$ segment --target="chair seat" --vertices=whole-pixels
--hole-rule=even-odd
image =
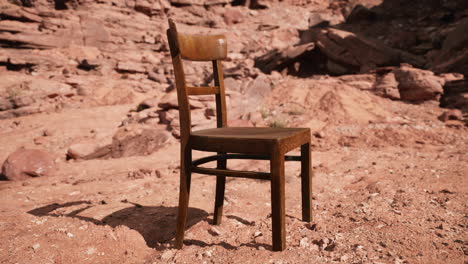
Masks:
[[[274,146],[279,147],[286,152],[291,150],[301,145],[309,142],[310,138],[310,128],[269,128],[247,127],[224,127],[222,128],[207,129],[192,132],[189,141],[192,149],[217,152],[243,153],[260,154],[270,154]]]

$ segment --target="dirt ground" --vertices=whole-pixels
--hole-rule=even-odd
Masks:
[[[224,222],[219,226],[211,226],[214,195],[214,177],[202,175],[194,175],[188,227],[184,250],[173,250],[178,189],[178,146],[176,141],[149,156],[104,160],[66,161],[59,157],[57,175],[18,182],[1,182],[1,225],[2,234],[0,253],[2,263],[251,263],[312,263],[331,262],[354,263],[464,263],[466,252],[466,207],[467,137],[466,130],[426,126],[437,136],[450,137],[450,142],[432,143],[414,142],[404,146],[333,147],[329,149],[313,150],[313,177],[314,217],[312,223],[300,222],[300,191],[299,164],[287,163],[287,251],[275,253],[271,251],[271,226],[268,182],[243,179],[229,180],[227,184]],[[116,107],[99,107],[80,111],[70,110],[59,113],[1,121],[2,126],[19,120],[22,127],[1,137],[1,146],[15,148],[20,140],[26,147],[45,128],[57,131],[46,144],[59,145],[70,136],[91,129],[106,129],[119,121],[129,106]],[[230,166],[267,168],[268,164],[258,163],[236,164]],[[158,170],[158,175],[148,173],[133,177],[132,172]],[[79,125],[70,125],[78,115],[81,121]]]
[[[386,98],[362,87],[367,85],[369,75],[359,74],[340,77],[323,74],[301,78],[282,73],[263,74],[253,66],[253,58],[274,47],[283,48],[298,42],[299,36],[295,29],[307,27],[307,12],[318,10],[334,18],[333,4],[349,1],[272,1],[267,9],[251,10],[245,7],[237,7],[243,12],[249,12],[240,23],[226,26],[233,43],[230,53],[240,57],[245,46],[252,48],[240,73],[234,68],[241,59],[229,59],[225,70],[234,80],[228,88],[228,112],[233,123],[261,126],[285,126],[308,127],[312,128],[313,204],[313,219],[311,223],[301,222],[300,163],[286,163],[286,219],[287,249],[282,252],[272,252],[270,185],[268,181],[228,178],[226,186],[223,223],[218,226],[211,225],[214,203],[215,177],[193,174],[188,220],[183,250],[173,248],[179,189],[179,143],[173,117],[174,108],[151,108],[137,123],[138,127],[148,120],[148,112],[162,113],[156,123],[144,123],[172,135],[153,152],[112,158],[72,159],[66,155],[71,145],[84,142],[100,145],[110,143],[115,135],[142,112],[136,108],[145,99],[152,98],[163,103],[174,91],[170,89],[172,72],[155,72],[168,79],[150,82],[145,74],[132,71],[120,72],[107,67],[123,54],[131,56],[153,50],[152,45],[133,42],[128,39],[113,43],[110,50],[101,47],[98,61],[103,61],[99,72],[75,70],[69,77],[62,66],[37,70],[38,74],[11,69],[11,64],[0,64],[0,75],[5,82],[39,77],[58,82],[78,84],[80,88],[96,91],[66,96],[39,98],[41,109],[30,114],[0,118],[0,162],[17,149],[42,149],[54,156],[55,170],[50,175],[19,181],[0,181],[0,264],[83,263],[346,263],[468,263],[468,151],[468,128],[462,120],[441,121],[437,118],[448,109],[440,107],[437,99],[417,103]],[[164,34],[165,16],[149,19],[142,14],[120,7],[121,1],[112,1],[112,5],[96,1],[81,9],[64,11],[71,16],[58,15],[51,21],[75,21],[75,15],[88,11],[96,18],[119,14],[129,20],[123,32],[118,32],[120,25],[115,25],[111,38],[132,32],[137,22],[149,20],[144,29],[157,25],[159,34]],[[267,161],[233,161],[227,162],[230,169],[269,171]],[[170,13],[180,24],[193,18],[200,9],[172,7]],[[200,100],[197,115],[203,126],[215,120],[205,117],[211,102]],[[66,62],[77,51],[58,49],[32,51],[39,57],[45,52],[66,54]],[[158,67],[167,67],[168,50],[157,51]],[[282,24],[272,31],[253,33],[260,25]],[[205,19],[198,24],[181,26],[188,31],[203,30]],[[204,72],[196,72],[189,78],[201,83]],[[207,14],[216,22],[222,11],[217,9]],[[268,95],[263,94],[263,82],[272,85]],[[2,48],[0,55],[13,53],[12,49]],[[201,157],[208,153],[194,152],[194,158]],[[371,5],[382,1],[359,1]],[[260,107],[247,109],[255,101]],[[118,48],[133,47],[113,54]],[[251,86],[261,91],[251,92]],[[103,7],[102,13],[95,7]]]

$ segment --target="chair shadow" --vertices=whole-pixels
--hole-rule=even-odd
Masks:
[[[240,247],[249,247],[257,249],[261,246],[268,250],[272,251],[273,249],[271,245],[264,243],[257,243],[253,241],[247,243],[243,243],[238,246],[234,246],[230,244],[225,242],[215,243],[207,243],[203,241],[199,240],[191,239],[187,239],[183,241],[185,245],[195,245],[201,247],[220,246],[228,250],[234,250],[239,248]]]
[[[141,234],[149,247],[159,250],[167,249],[163,244],[175,238],[175,227],[177,212],[177,207],[153,206],[143,206],[139,204],[128,202],[132,206],[116,211],[100,220],[90,217],[78,215],[79,214],[97,205],[87,201],[76,201],[61,204],[55,203],[34,209],[26,212],[35,216],[69,217],[86,221],[98,225],[108,225],[112,227],[123,225],[135,230]],[[209,214],[205,211],[197,208],[189,208],[188,211],[186,230],[197,223],[203,221],[208,221]],[[190,245],[196,245],[202,247],[207,247],[216,245],[221,246],[229,250],[237,249],[238,247],[225,242],[211,244],[198,240],[190,239],[186,239],[183,244]],[[267,249],[271,249],[271,245],[264,244],[260,244],[253,242],[245,243],[239,245],[254,248],[261,246]],[[227,218],[234,219],[244,224],[251,226],[255,224],[237,216],[226,215]],[[68,213],[53,212],[65,208],[73,206],[81,206],[80,208]]]
[[[37,216],[68,217],[74,218],[90,222],[97,225],[108,225],[112,227],[123,225],[139,232],[143,237],[149,247],[161,250],[167,248],[161,244],[172,240],[175,236],[175,227],[177,212],[177,207],[153,206],[144,206],[132,203],[132,206],[116,211],[100,220],[89,217],[78,215],[84,211],[96,205],[88,201],[75,201],[61,204],[55,203],[28,211],[27,213]],[[197,208],[189,208],[188,213],[186,230],[200,221],[208,221],[208,212]],[[66,208],[73,206],[83,206],[71,212],[64,214],[53,212],[59,209]]]

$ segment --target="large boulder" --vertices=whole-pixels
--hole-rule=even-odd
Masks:
[[[149,155],[163,147],[171,138],[170,133],[163,128],[155,128],[152,126],[148,126],[136,124],[133,124],[120,128],[113,137],[112,143],[110,147],[110,158],[116,158],[132,156],[140,156]]]
[[[434,75],[434,73],[430,71],[413,68],[407,65],[402,65],[401,67],[394,70],[393,72],[398,83],[398,89],[402,100],[418,102],[428,100],[436,100],[438,101],[443,93],[443,86],[446,81],[442,78]]]
[[[255,66],[259,68],[265,73],[269,73],[273,70],[282,71],[287,68],[288,72],[304,77],[319,73],[328,73],[334,75],[340,75],[358,73],[367,73],[379,67],[390,66],[396,66],[402,63],[408,63],[416,67],[424,67],[425,61],[423,58],[404,51],[392,48],[386,45],[379,40],[366,37],[347,31],[331,28],[322,29],[320,28],[312,28],[308,30],[300,32],[300,36],[301,40],[300,44],[293,47],[288,47],[282,50],[273,50],[255,59]]]
[[[439,54],[436,58],[431,64],[431,69],[437,72],[456,72],[464,74],[466,76],[468,76],[468,34],[466,34],[468,27],[468,17],[459,22],[457,26],[449,33],[443,43],[442,49]]]
[[[22,180],[27,179],[32,177],[49,176],[53,171],[55,166],[53,158],[50,154],[44,151],[35,149],[20,149],[10,154],[4,163],[2,167],[2,171],[0,179],[5,180]]]
[[[393,49],[374,39],[366,38],[350,32],[331,28],[319,31],[316,36],[317,46],[328,58],[336,64],[342,65],[343,67],[348,68],[350,72],[364,71],[367,69],[371,69],[377,66],[384,66],[395,65],[402,62],[406,62],[416,66],[422,66],[425,62],[420,58],[403,51]]]

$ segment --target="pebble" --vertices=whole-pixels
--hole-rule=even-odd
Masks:
[[[213,227],[211,227],[210,230],[210,234],[215,235],[213,236],[217,236],[221,235],[221,233],[217,228]]]
[[[32,248],[35,253],[40,247],[40,244],[38,243],[37,243],[33,245]]]
[[[167,260],[173,257],[175,253],[173,250],[167,250],[169,251],[165,251],[161,256],[161,259],[166,260]]]
[[[309,246],[308,239],[309,238],[305,237],[301,239],[299,245],[300,247],[305,248]]]
[[[314,132],[313,135],[317,138],[323,138],[325,137],[325,133],[322,131],[316,131],[318,132]]]
[[[91,247],[87,249],[85,253],[88,255],[92,255],[92,254],[96,253],[97,249],[93,247]]]
[[[258,231],[257,230],[254,234],[254,237],[258,237],[263,235],[262,232]]]
[[[203,254],[204,257],[212,257],[213,255],[211,251],[209,249],[207,252],[206,250]]]
[[[51,130],[47,129],[46,128],[43,132],[43,136],[52,136],[53,134],[53,132]]]

